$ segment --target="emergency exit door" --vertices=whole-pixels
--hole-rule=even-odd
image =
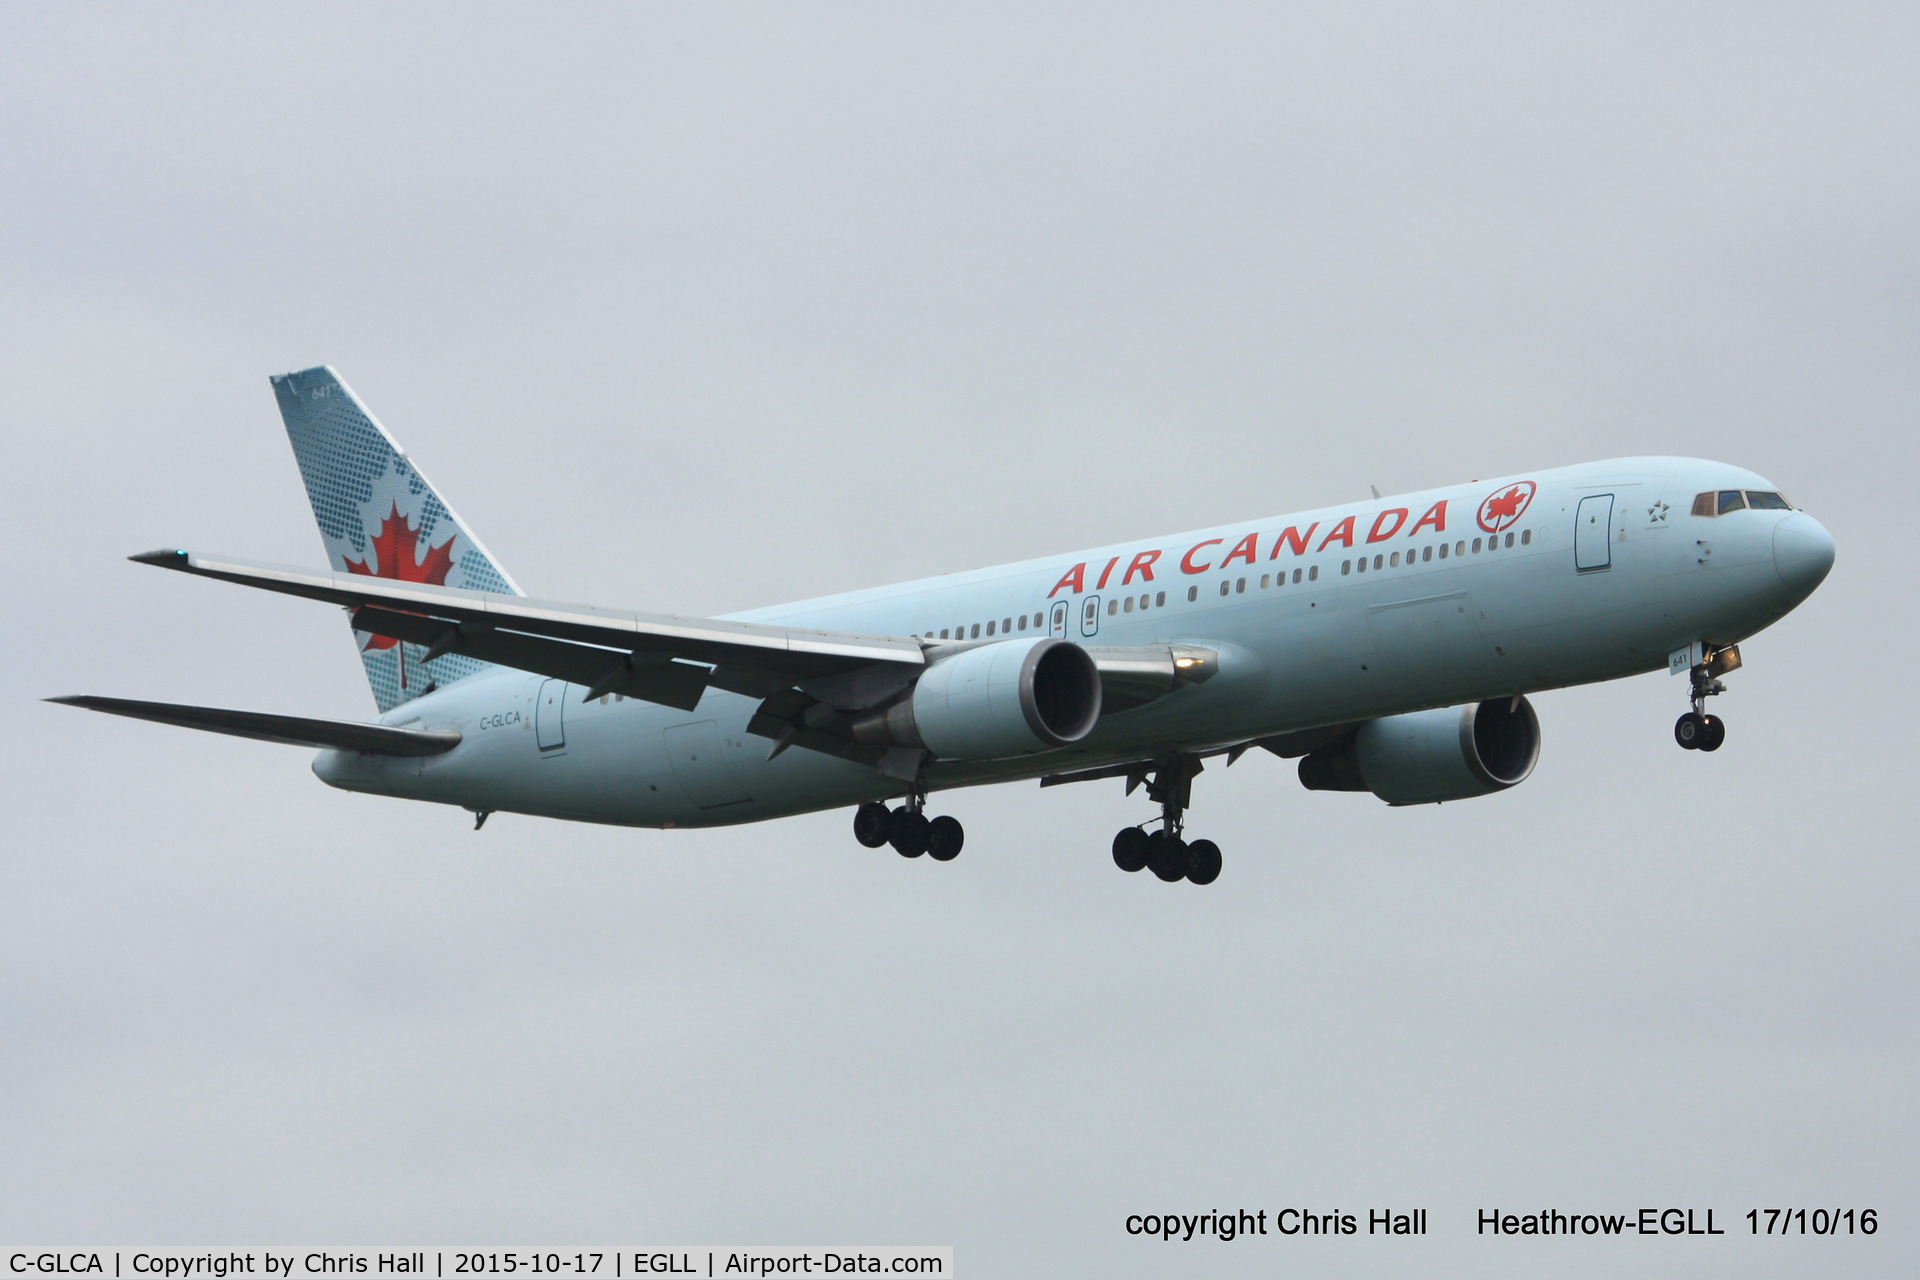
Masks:
[[[1576,516],[1575,549],[1576,569],[1579,573],[1608,569],[1611,562],[1610,531],[1614,494],[1602,494],[1583,497],[1578,506]]]

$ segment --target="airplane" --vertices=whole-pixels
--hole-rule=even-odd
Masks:
[[[925,810],[939,791],[1003,782],[1121,780],[1159,806],[1159,818],[1124,827],[1111,842],[1115,865],[1169,882],[1212,883],[1222,870],[1219,846],[1184,834],[1194,779],[1208,762],[1260,748],[1292,761],[1308,790],[1367,792],[1396,807],[1495,795],[1528,779],[1539,757],[1542,733],[1528,693],[1667,669],[1688,676],[1687,707],[1673,729],[1681,748],[1714,752],[1727,730],[1705,707],[1742,662],[1738,644],[1788,614],[1824,580],[1835,557],[1831,534],[1757,473],[1681,456],[1614,459],[1237,523],[704,619],[529,598],[330,366],[270,378],[330,563],[324,572],[167,548],[130,557],[140,563],[344,607],[380,714],[369,724],[82,695],[48,700],[163,723],[321,749],[312,771],[333,788],[462,806],[480,828],[495,811],[637,827],[711,827],[852,806],[858,844],[948,862],[965,843],[960,822]]]

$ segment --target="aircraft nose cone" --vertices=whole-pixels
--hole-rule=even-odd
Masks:
[[[1774,530],[1773,547],[1776,570],[1784,585],[1799,598],[1805,598],[1820,584],[1831,568],[1835,552],[1833,537],[1819,522],[1803,513],[1794,513],[1779,523]]]

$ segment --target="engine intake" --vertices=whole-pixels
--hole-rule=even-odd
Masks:
[[[1102,680],[1093,659],[1079,646],[1051,636],[986,644],[934,662],[919,678],[906,698],[852,726],[858,741],[924,748],[942,759],[997,759],[1035,753],[1079,741],[1089,734],[1101,716]]]
[[[1310,790],[1369,791],[1392,805],[1435,803],[1490,794],[1516,785],[1531,775],[1542,745],[1537,717],[1527,698],[1517,697],[1380,718],[1362,724],[1358,729],[1300,759],[1299,780]]]

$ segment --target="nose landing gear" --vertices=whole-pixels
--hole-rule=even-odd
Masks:
[[[1184,879],[1198,885],[1210,884],[1219,877],[1223,856],[1215,843],[1205,839],[1188,842],[1183,838],[1184,812],[1190,804],[1192,778],[1203,768],[1199,758],[1191,755],[1175,755],[1157,765],[1151,775],[1130,779],[1129,791],[1142,780],[1146,783],[1149,798],[1162,805],[1161,828],[1150,833],[1138,826],[1123,829],[1113,838],[1112,855],[1116,866],[1129,873],[1149,868],[1162,882],[1173,883]]]
[[[1674,728],[1675,741],[1684,749],[1713,752],[1724,743],[1726,732],[1724,721],[1705,712],[1705,699],[1725,693],[1725,687],[1719,676],[1740,666],[1741,662],[1736,646],[1707,653],[1705,660],[1692,666],[1689,671],[1691,710],[1679,717]]]
[[[854,817],[854,838],[866,848],[878,848],[890,844],[902,857],[915,858],[924,854],[939,862],[951,861],[960,853],[964,843],[964,829],[957,819],[944,814],[929,820],[924,813],[925,793],[917,790],[910,793],[901,808],[890,811],[882,803],[870,802],[860,805]]]
[[[1695,712],[1689,712],[1682,715],[1676,723],[1674,731],[1676,742],[1684,749],[1710,751],[1716,750],[1723,744],[1725,737],[1725,724],[1717,717]]]

